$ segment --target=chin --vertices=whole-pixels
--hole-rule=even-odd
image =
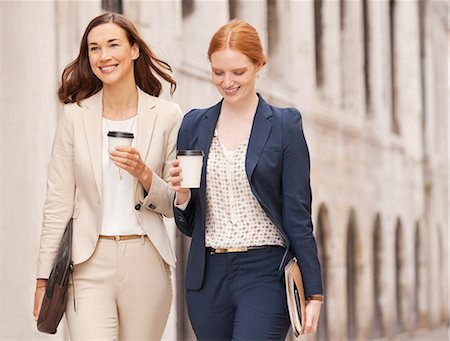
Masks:
[[[100,78],[100,79],[104,85],[108,85],[110,86],[115,84],[119,81],[116,78],[112,79],[107,77],[104,77]]]

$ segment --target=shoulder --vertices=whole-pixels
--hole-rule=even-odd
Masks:
[[[83,111],[86,110],[86,101],[88,100],[83,100],[80,104],[74,103],[63,104],[63,112],[69,115],[78,113]]]
[[[280,107],[264,102],[270,110],[274,120],[278,121],[281,126],[286,129],[291,128],[295,126],[301,125],[301,114],[299,110],[295,108],[291,107]]]
[[[301,118],[301,114],[299,110],[295,108],[291,107],[284,108],[271,105],[269,105],[274,116],[275,116],[279,119],[285,121],[290,121],[294,120],[299,119]]]
[[[283,108],[282,111],[282,117],[283,125],[286,129],[290,129],[297,128],[294,130],[298,130],[298,128],[301,128],[302,124],[302,118],[301,114],[299,110],[295,108]]]
[[[139,99],[144,102],[144,106],[148,106],[151,109],[156,108],[163,114],[168,117],[175,119],[180,119],[181,121],[182,114],[181,110],[178,104],[168,100],[153,96],[141,91],[140,94],[142,98]]]
[[[80,114],[84,112],[93,109],[101,103],[102,94],[101,90],[96,93],[85,99],[81,100],[79,105],[77,102],[72,103],[68,103],[63,105],[63,117],[65,116],[71,119],[75,119],[81,116]]]
[[[219,102],[214,105],[207,108],[198,108],[192,109],[184,115],[182,125],[185,126],[189,126],[194,125],[204,119],[207,115],[212,114],[217,111],[219,106],[220,106],[221,102]]]
[[[198,121],[202,117],[204,117],[204,115],[206,112],[206,110],[204,109],[192,109],[186,113],[183,118],[183,123],[194,122]]]
[[[79,106],[77,103],[73,103],[65,104],[63,105],[63,109],[59,119],[65,121],[75,122],[81,117],[81,113],[86,110],[86,108],[83,104],[83,102],[81,102]]]

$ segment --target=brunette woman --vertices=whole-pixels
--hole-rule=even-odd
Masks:
[[[62,75],[62,84],[58,92],[60,101],[65,104],[57,129],[49,169],[48,184],[40,246],[34,309],[34,317],[38,316],[46,282],[51,270],[60,239],[69,218],[73,217],[73,260],[75,264],[72,288],[70,288],[66,312],[67,324],[71,340],[159,340],[165,327],[172,299],[170,267],[175,265],[175,258],[162,217],[172,217],[173,192],[168,184],[170,161],[174,159],[177,134],[182,115],[178,105],[159,98],[162,86],[157,77],[169,82],[172,94],[177,84],[169,74],[170,66],[155,55],[139,35],[134,25],[124,16],[114,13],[106,13],[95,18],[90,22],[82,38],[78,57],[66,67]],[[132,145],[108,145],[108,134],[111,130],[133,134]]]

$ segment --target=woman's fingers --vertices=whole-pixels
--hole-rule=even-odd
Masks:
[[[180,175],[182,170],[179,166],[179,160],[176,159],[172,161],[172,167],[169,169],[169,173],[170,177],[169,181],[172,187],[172,190],[177,191],[186,190],[180,186],[183,179],[184,178]]]
[[[321,302],[311,301],[307,303],[305,311],[306,318],[305,325],[304,333],[306,334],[315,333],[317,329],[317,326],[319,318],[321,306]]]
[[[41,288],[36,288],[35,292],[34,303],[33,315],[35,319],[36,320],[37,320],[40,312],[41,307],[45,292],[45,288],[39,287]]]
[[[170,177],[175,177],[179,176],[179,175],[181,172],[181,168],[177,167],[172,167],[171,169],[170,167],[169,174],[172,176]]]
[[[178,186],[180,185],[183,178],[180,176],[174,176],[176,177],[171,177],[169,181],[172,186]]]

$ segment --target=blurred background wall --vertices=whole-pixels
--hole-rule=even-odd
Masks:
[[[449,325],[448,267],[449,263],[448,202],[448,40],[448,2],[439,0],[174,0],[10,1],[0,0],[1,87],[0,184],[0,340],[65,340],[63,326],[56,337],[37,333],[32,315],[35,271],[46,183],[47,165],[60,108],[56,95],[62,69],[77,56],[82,33],[91,19],[106,10],[118,11],[132,19],[155,52],[173,66],[178,88],[173,98],[185,112],[194,107],[207,107],[220,99],[211,81],[206,53],[211,35],[230,19],[237,17],[249,22],[259,30],[269,62],[258,81],[257,88],[272,104],[297,107],[302,111],[305,131],[311,154],[313,201],[313,217],[323,270],[326,298],[318,333],[304,340],[361,340],[406,338]],[[183,276],[189,240],[177,232],[172,221],[166,220],[178,257],[178,268],[173,274],[175,299],[164,339],[189,340],[194,339],[185,311]],[[162,96],[171,99],[166,86]]]

